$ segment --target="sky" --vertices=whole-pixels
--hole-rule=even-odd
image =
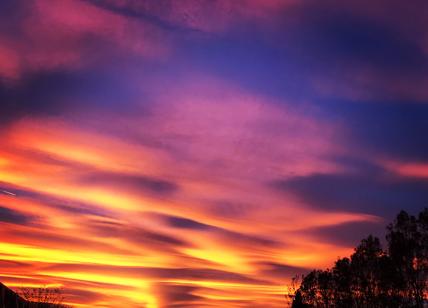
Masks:
[[[145,307],[149,308],[184,307],[284,307],[286,287],[293,275],[330,266],[339,257],[347,257],[362,238],[370,233],[383,237],[385,227],[402,208],[414,214],[428,205],[428,2],[423,0],[406,1],[224,0],[6,0],[0,2],[0,281],[11,287],[38,286],[61,287],[68,302],[76,307]]]

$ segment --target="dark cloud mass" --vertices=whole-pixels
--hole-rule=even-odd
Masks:
[[[345,135],[352,141],[351,146],[359,147],[373,155],[390,156],[397,159],[426,162],[428,161],[428,142],[424,132],[428,132],[428,123],[427,119],[428,111],[428,103],[424,103],[409,101],[390,102],[362,101],[357,102],[341,101],[333,101],[323,101],[324,110],[323,115],[332,120],[341,121],[346,124],[347,128]]]
[[[166,222],[169,226],[180,229],[185,229],[196,230],[200,232],[204,231],[210,233],[215,236],[219,236],[224,238],[233,243],[234,242],[241,244],[255,245],[260,246],[270,246],[272,247],[281,246],[280,242],[265,237],[250,235],[245,234],[228,230],[220,227],[213,226],[201,223],[194,220],[173,216],[168,216],[164,215],[160,217],[162,217]]]
[[[24,225],[30,223],[28,222],[32,221],[32,217],[26,215],[17,211],[1,206],[0,207],[0,221],[3,222],[15,224],[20,224]]]
[[[88,185],[100,185],[100,184],[116,186],[116,187],[129,188],[134,190],[143,192],[150,193],[160,196],[166,196],[170,195],[179,190],[179,185],[173,182],[148,176],[138,175],[117,174],[113,173],[92,172],[88,172],[78,180],[83,184]]]
[[[199,289],[198,287],[188,286],[184,286],[171,283],[161,283],[157,285],[157,290],[160,294],[160,297],[165,301],[161,304],[166,307],[191,307],[193,303],[203,299],[199,296],[191,294]]]
[[[348,247],[349,246],[353,247],[358,245],[362,238],[366,237],[370,234],[374,235],[378,237],[382,240],[384,239],[385,231],[385,227],[386,219],[381,221],[375,222],[355,222],[342,224],[334,226],[322,227],[309,229],[304,232],[323,241],[331,242]]]
[[[273,262],[261,262],[257,264],[260,268],[260,274],[264,276],[273,277],[280,280],[284,280],[294,276],[304,274],[310,270],[311,269],[299,267],[286,265]]]
[[[171,216],[166,218],[167,221],[170,226],[177,228],[191,229],[202,230],[207,230],[214,229],[214,227],[205,224],[189,219]]]
[[[311,206],[331,211],[338,210],[362,211],[366,213],[375,214],[382,216],[387,213],[395,213],[404,208],[411,210],[413,212],[426,206],[428,195],[428,181],[423,180],[400,178],[387,173],[374,175],[318,174],[305,177],[296,177],[289,180],[273,182],[273,186],[278,189],[290,192],[294,194]]]
[[[356,14],[345,5],[331,6],[318,4],[314,6],[309,5],[300,12],[301,16],[297,23],[295,35],[296,45],[304,53],[300,55],[310,63],[325,69],[335,69],[335,64],[339,64],[342,68],[350,68],[355,65],[363,65],[387,72],[414,73],[422,73],[427,64],[426,54],[418,42],[409,38],[392,25],[384,24],[375,16]],[[360,5],[365,5],[363,0]]]
[[[0,101],[2,101],[2,111],[0,118],[0,122],[9,122],[17,118],[31,115],[42,116],[63,115],[68,113],[72,114],[77,111],[82,109],[90,110],[96,108],[105,108],[119,112],[127,111],[137,94],[137,90],[130,85],[125,83],[113,72],[98,70],[95,69],[91,70],[76,71],[66,70],[54,70],[30,72],[24,74],[19,81],[13,82],[0,82]]]

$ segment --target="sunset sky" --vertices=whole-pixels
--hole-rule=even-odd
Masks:
[[[44,285],[63,288],[68,303],[78,307],[235,307],[268,308],[285,307],[284,294],[291,277],[316,268],[329,266],[339,257],[348,256],[361,238],[372,232],[382,238],[385,226],[401,208],[414,214],[428,204],[428,2],[424,0],[407,1],[221,0],[1,0],[0,13],[0,281],[11,287]]]

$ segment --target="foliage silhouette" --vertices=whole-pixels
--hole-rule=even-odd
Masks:
[[[349,258],[342,258],[337,260],[332,269],[320,270],[314,270],[302,278],[301,284],[294,294],[293,307],[344,307],[365,307],[369,308],[392,307],[409,307],[422,308],[426,302],[428,290],[428,208],[425,208],[417,217],[410,215],[404,211],[400,212],[392,223],[387,226],[387,250],[383,250],[379,239],[371,235],[361,241]]]
[[[34,307],[38,307],[43,308],[41,307],[58,308],[71,308],[63,303],[64,297],[62,294],[62,289],[58,288],[38,287],[39,288],[27,287],[21,287],[18,291],[19,295],[28,302],[33,304]]]
[[[5,308],[71,308],[71,306],[66,305],[62,304],[63,298],[61,289],[43,288],[21,288],[16,292],[8,288],[4,284],[0,283],[0,307]]]

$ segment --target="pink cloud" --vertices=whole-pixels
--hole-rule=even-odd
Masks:
[[[191,0],[150,2],[127,0],[106,0],[100,7],[108,8],[118,13],[131,12],[142,19],[154,17],[166,26],[173,26],[190,30],[196,30],[210,33],[221,32],[232,28],[242,22],[249,22],[264,23],[269,22],[273,18],[283,9],[295,4],[298,1],[292,0],[247,0],[236,2],[237,1],[218,0],[214,1],[206,0],[199,1]]]
[[[17,26],[21,31],[19,36],[3,38],[3,45],[0,51],[0,74],[4,77],[16,79],[24,72],[29,71],[60,69],[77,69],[102,62],[107,57],[111,57],[115,50],[130,55],[136,55],[151,59],[161,59],[167,56],[170,48],[166,34],[157,27],[145,21],[130,19],[99,8],[83,1],[62,0],[56,1],[33,0],[32,9],[28,14],[27,18],[20,20]],[[108,53],[100,53],[100,49],[105,50],[106,45],[110,47]]]

